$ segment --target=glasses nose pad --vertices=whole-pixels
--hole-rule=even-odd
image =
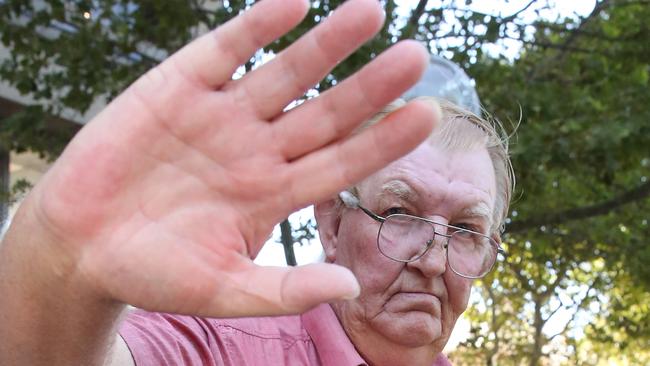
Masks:
[[[426,242],[426,251],[428,251],[435,246],[436,236],[434,233]]]
[[[433,233],[435,234],[431,236],[431,238],[426,241],[426,251],[428,251],[433,248],[435,247],[436,240],[440,238],[444,240],[444,236],[440,235],[435,235],[438,233]],[[447,243],[443,241],[441,244],[440,248],[443,249],[447,249]]]

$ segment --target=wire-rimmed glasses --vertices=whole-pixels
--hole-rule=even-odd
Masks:
[[[392,214],[385,217],[376,214],[360,205],[357,198],[348,192],[342,192],[341,198],[348,207],[361,209],[368,216],[381,223],[377,237],[378,250],[385,256],[393,260],[406,263],[416,261],[427,253],[440,240],[446,253],[447,262],[451,270],[459,276],[471,279],[481,278],[488,274],[496,262],[498,254],[503,252],[498,243],[487,235],[455,226],[438,223],[421,217],[404,214]],[[435,227],[446,228],[446,233],[442,233]]]

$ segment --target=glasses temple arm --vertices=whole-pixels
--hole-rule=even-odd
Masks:
[[[357,208],[362,210],[366,214],[373,219],[379,222],[384,222],[385,218],[378,215],[360,205],[359,199],[350,192],[346,191],[339,192],[339,197],[344,204],[349,208],[355,209]]]
[[[502,248],[501,245],[498,245],[497,248],[497,253],[503,255],[504,257],[508,257],[508,254],[505,249]]]
[[[382,223],[387,219],[383,217],[376,214],[371,211],[360,205],[358,205],[359,210],[360,209],[370,217],[375,220]]]

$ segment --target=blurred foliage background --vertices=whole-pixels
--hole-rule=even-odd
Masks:
[[[549,0],[531,0],[513,9],[515,1],[504,1],[504,11],[484,12],[476,10],[480,1],[425,0],[406,2],[383,0],[387,18],[381,33],[330,73],[306,98],[336,84],[400,39],[413,38],[426,44],[431,52],[455,61],[474,79],[485,110],[503,123],[511,136],[511,151],[517,178],[517,188],[503,242],[508,254],[489,277],[479,282],[467,315],[471,325],[469,337],[449,355],[456,365],[650,365],[650,181],[650,0],[597,0],[589,13],[569,16],[549,16],[557,5]],[[254,1],[167,0],[0,0],[0,32],[2,44],[11,52],[0,64],[0,78],[36,102],[0,119],[0,149],[15,151],[31,150],[53,160],[77,130],[73,128],[56,128],[46,121],[66,109],[84,113],[96,100],[109,101],[140,75],[199,34],[218,26],[251,5]],[[313,1],[308,17],[292,32],[258,52],[238,73],[245,73],[284,48],[322,20],[342,1]],[[311,238],[312,222],[293,229],[287,220],[282,229],[289,264],[293,242]]]

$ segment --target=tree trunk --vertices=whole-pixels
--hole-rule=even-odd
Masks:
[[[491,308],[491,326],[495,337],[494,341],[494,345],[491,349],[487,349],[488,355],[487,366],[493,366],[497,364],[496,360],[496,356],[499,350],[500,345],[499,343],[500,339],[499,338],[497,320],[496,307],[493,305]],[[489,284],[485,284],[490,299],[492,299],[492,304],[496,304],[497,302]]]
[[[540,360],[542,356],[542,348],[543,344],[542,339],[543,335],[542,333],[542,329],[545,323],[542,318],[541,309],[543,303],[542,299],[534,298],[535,303],[534,320],[534,342],[532,346],[533,348],[530,357],[530,366],[538,366]]]
[[[281,235],[281,241],[284,248],[285,257],[287,265],[292,266],[296,266],[297,264],[293,248],[294,243],[292,233],[292,228],[288,218],[280,223]]]
[[[9,168],[10,156],[9,151],[4,148],[4,146],[0,145],[0,234],[9,217],[9,188],[10,183]]]

